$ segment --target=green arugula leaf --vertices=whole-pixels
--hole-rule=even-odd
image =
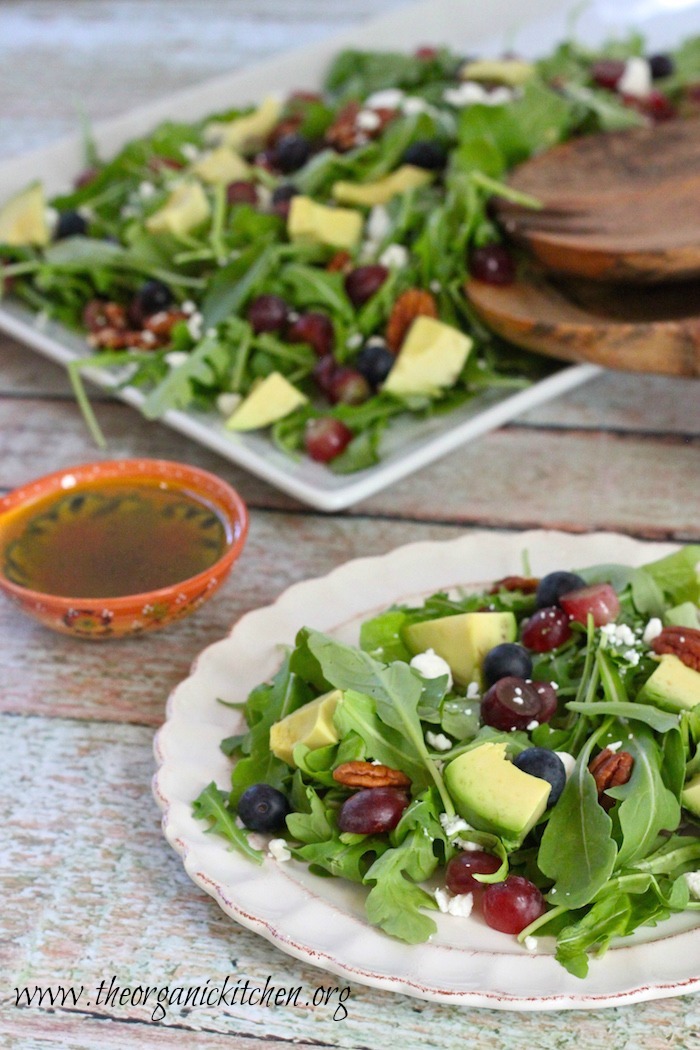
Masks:
[[[230,363],[231,355],[229,348],[215,337],[205,337],[192,351],[186,361],[171,370],[161,382],[146,398],[141,410],[145,417],[151,420],[160,418],[168,410],[186,408],[192,401],[195,395],[195,384],[199,383],[205,386],[215,386],[218,377],[225,373]]]
[[[629,866],[646,855],[657,840],[661,831],[676,829],[680,820],[680,805],[677,797],[664,783],[662,776],[662,756],[651,732],[641,725],[637,725],[631,739],[625,739],[624,748],[634,756],[634,763],[630,779],[626,784],[607,790],[610,796],[620,801],[616,814],[623,835],[616,863],[617,868]],[[680,740],[680,732],[676,726],[675,732]]]
[[[192,804],[194,816],[202,820],[208,820],[211,824],[210,831],[225,837],[237,850],[258,864],[262,864],[264,857],[263,852],[252,847],[248,840],[248,834],[245,829],[240,829],[236,823],[235,813],[227,806],[228,793],[219,789],[212,781],[200,794]]]

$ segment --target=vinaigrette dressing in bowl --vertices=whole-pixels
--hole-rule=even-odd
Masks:
[[[248,520],[246,507],[236,492],[213,474],[175,462],[153,460],[121,460],[84,465],[51,474],[14,491],[0,501],[0,588],[27,613],[54,630],[90,638],[116,637],[161,628],[195,610],[216,591],[230,571],[245,542]]]

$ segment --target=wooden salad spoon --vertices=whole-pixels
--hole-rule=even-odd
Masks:
[[[700,275],[700,118],[672,120],[664,124],[578,138],[540,154],[517,168],[508,181],[512,188],[537,199],[543,205],[536,210],[499,198],[494,201],[496,214],[508,236],[523,246],[549,271],[603,281],[655,282],[678,280]]]
[[[610,286],[591,281],[553,278],[534,268],[521,272],[514,283],[500,286],[474,280],[467,282],[465,292],[476,312],[488,327],[510,343],[560,359],[577,362],[586,361],[612,369],[655,373],[687,377],[700,376],[700,282],[646,286],[642,289],[626,286]]]

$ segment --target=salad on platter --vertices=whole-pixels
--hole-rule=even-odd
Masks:
[[[489,200],[495,193],[537,207],[503,182],[517,163],[575,135],[605,132],[697,114],[700,78],[700,38],[689,39],[672,53],[652,54],[637,34],[594,51],[568,41],[540,60],[474,58],[427,46],[411,54],[352,50],[337,54],[319,91],[294,91],[285,98],[269,97],[252,107],[225,108],[194,122],[166,121],[105,159],[86,135],[86,166],[67,191],[48,200],[41,182],[34,182],[0,207],[0,293],[86,336],[86,355],[68,364],[79,401],[98,441],[102,438],[79,375],[89,365],[111,370],[115,388],[137,388],[146,394],[141,410],[151,419],[174,409],[216,411],[231,434],[261,429],[290,456],[308,456],[341,474],[362,470],[382,460],[382,436],[393,418],[445,413],[491,389],[524,387],[556,366],[501,342],[474,317],[463,291],[468,276],[500,284],[514,279],[516,264],[490,215]]]
[[[534,579],[527,568],[476,592],[440,591],[419,604],[397,604],[362,622],[357,647],[304,625],[272,680],[261,683],[238,705],[246,723],[220,746],[234,761],[229,789],[210,783],[193,802],[194,815],[252,862],[304,864],[314,875],[346,879],[362,887],[367,921],[392,937],[413,945],[429,940],[437,929],[431,911],[452,916],[455,923],[481,921],[498,933],[515,935],[527,951],[554,951],[558,962],[577,978],[587,976],[590,956],[600,956],[612,942],[680,913],[700,910],[700,547],[696,544],[634,569],[621,563],[559,570]]]

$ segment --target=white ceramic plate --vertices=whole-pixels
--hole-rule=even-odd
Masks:
[[[541,54],[569,32],[569,6],[558,0],[529,0],[526,13],[510,0],[429,0],[372,21],[348,33],[285,56],[276,57],[247,70],[223,76],[98,126],[94,136],[103,155],[109,156],[124,143],[176,113],[181,120],[192,119],[221,108],[223,102],[247,104],[272,92],[314,86],[319,82],[330,58],[343,46],[402,48],[443,43],[467,53],[493,53],[516,45],[522,54]],[[232,435],[217,416],[189,411],[169,411],[162,421],[305,503],[328,512],[350,506],[508,420],[586,381],[600,371],[592,365],[567,367],[518,394],[490,392],[458,410],[428,421],[403,420],[390,428],[381,464],[356,474],[341,477],[307,459],[296,462],[275,449],[264,434]],[[583,40],[599,40],[617,29],[640,26],[658,48],[691,31],[698,8],[697,0],[672,5],[681,9],[669,11],[663,0],[593,1],[577,20],[577,32]],[[82,141],[78,135],[64,142],[0,164],[0,201],[42,174],[49,195],[65,189],[82,165]],[[15,304],[0,302],[0,328],[62,365],[86,354],[85,342],[56,323],[38,329],[31,314]],[[128,388],[117,395],[137,408],[144,401],[141,391]],[[106,370],[91,370],[85,374],[103,386],[111,387],[113,379]]]
[[[191,802],[212,779],[224,790],[230,784],[230,764],[218,748],[221,738],[241,730],[241,717],[216,701],[239,702],[280,665],[280,645],[292,643],[298,629],[306,624],[356,643],[361,620],[392,602],[429,594],[443,588],[499,578],[520,570],[522,551],[528,551],[533,574],[614,561],[637,565],[672,551],[671,545],[644,543],[614,534],[573,535],[540,531],[521,534],[472,533],[453,541],[420,543],[401,547],[388,555],[349,562],[324,577],[294,585],[272,605],[243,616],[228,637],[204,650],[189,676],[169,697],[166,720],[154,744],[159,769],[153,782],[166,837],[182,857],[187,873],[232,917],[289,954],[350,980],[435,1001],[514,1010],[596,1008],[687,993],[700,989],[700,931],[697,913],[675,917],[656,929],[645,929],[610,949],[602,959],[593,961],[585,981],[572,977],[547,954],[547,937],[539,940],[537,954],[529,953],[513,938],[488,929],[477,916],[463,919],[437,914],[438,932],[429,943],[408,947],[368,925],[363,912],[364,889],[340,880],[315,878],[297,861],[280,864],[267,858],[261,868],[233,851],[191,816]]]

